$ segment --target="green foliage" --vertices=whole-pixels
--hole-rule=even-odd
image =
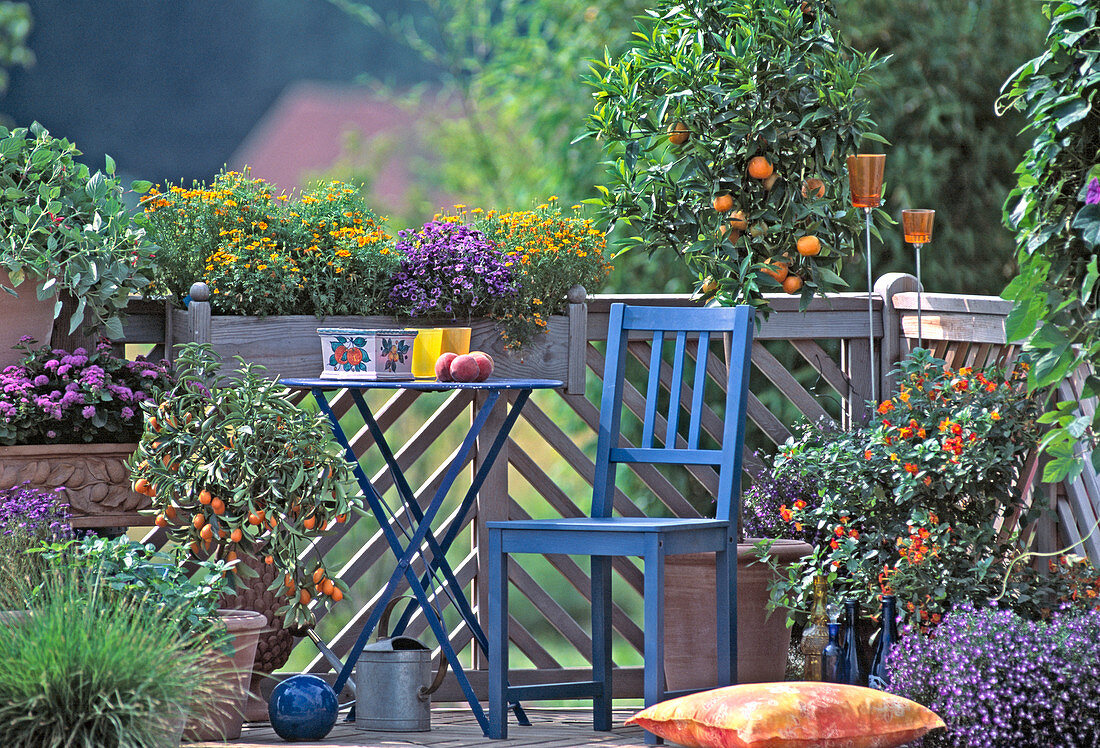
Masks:
[[[243,553],[267,557],[294,583],[287,585],[286,621],[298,624],[313,619],[307,603],[323,595],[335,602],[342,598],[347,586],[337,580],[332,580],[340,595],[323,591],[323,580],[312,575],[318,563],[303,556],[313,539],[323,535],[331,522],[344,522],[350,510],[362,511],[351,469],[321,414],[309,414],[290,401],[286,388],[262,376],[263,367],[245,363],[237,356],[241,371],[232,382],[223,381],[222,360],[209,346],[191,344],[180,347],[176,361],[177,383],[155,403],[145,403],[146,430],[129,462],[136,489],[150,496],[157,524],[166,528],[169,539],[189,548],[194,556],[206,553],[230,562]],[[271,589],[283,588],[284,580],[276,580]]]
[[[381,220],[364,203],[359,191],[339,182],[317,185],[292,202],[286,194],[275,195],[271,185],[252,177],[246,172],[220,172],[210,185],[195,182],[190,189],[170,184],[164,193],[148,183],[135,183],[135,189],[146,193],[142,200],[143,215],[139,220],[160,248],[153,290],[180,303],[196,280],[210,285],[212,308],[219,313],[255,315],[285,314],[290,310],[318,315],[379,314],[386,308],[389,281],[397,262]]]
[[[159,748],[176,743],[184,716],[194,705],[208,705],[214,687],[225,675],[210,666],[212,629],[183,630],[163,624],[163,607],[155,598],[114,593],[103,574],[62,568],[46,577],[25,618],[0,624],[0,744],[14,748]]]
[[[855,48],[890,56],[889,62],[876,72],[876,85],[863,91],[880,132],[893,144],[887,151],[888,212],[899,221],[901,208],[930,208],[936,210],[936,229],[933,242],[922,254],[922,279],[926,288],[938,292],[998,294],[1016,271],[1012,256],[1012,236],[1000,223],[1000,207],[1014,182],[1013,171],[1026,144],[1019,132],[1025,121],[1016,111],[997,116],[994,103],[1003,79],[1041,46],[1047,24],[1035,0],[865,0],[837,3],[838,21]],[[883,232],[882,241],[873,243],[875,272],[914,272],[913,251],[897,230]]]
[[[105,594],[112,593],[139,599],[161,610],[163,621],[172,625],[182,632],[196,632],[207,635],[224,629],[218,611],[223,595],[229,592],[225,575],[233,565],[220,561],[191,561],[194,571],[187,566],[189,560],[186,550],[178,546],[162,551],[125,538],[113,539],[89,537],[79,541],[74,540],[51,544],[36,550],[35,555],[41,556],[50,567],[81,570],[91,578],[99,580]]]
[[[9,78],[7,69],[16,66],[27,68],[34,63],[34,55],[25,45],[33,25],[29,4],[21,2],[0,2],[0,95],[7,89]]]
[[[845,160],[865,139],[878,141],[861,92],[879,61],[850,48],[835,29],[831,2],[800,3],[793,0],[727,0],[712,2],[663,0],[651,14],[654,26],[638,32],[633,47],[619,58],[600,62],[591,81],[596,88],[596,110],[588,119],[588,134],[608,140],[611,185],[600,190],[607,219],[629,223],[628,245],[682,257],[701,281],[709,276],[717,280],[716,298],[724,304],[747,303],[765,309],[764,290],[778,290],[780,283],[760,271],[768,257],[787,264],[802,280],[802,303],[806,306],[814,293],[844,285],[838,274],[848,244],[861,227],[861,215],[849,204]],[[727,223],[731,217],[711,205],[717,196],[729,194],[746,224]],[[814,234],[821,242],[820,256],[800,256],[795,247],[797,238]],[[770,167],[755,179],[749,172],[753,158],[765,158]],[[823,181],[823,200],[804,185],[809,178]],[[767,179],[773,166],[777,180]]]
[[[74,159],[82,153],[66,140],[54,138],[37,122],[29,128],[0,129],[0,228],[5,234],[0,240],[0,264],[7,270],[9,286],[0,284],[0,289],[15,295],[21,286],[24,293],[36,286],[38,298],[45,299],[67,291],[77,301],[69,333],[82,325],[91,328],[99,326],[112,339],[122,338],[121,315],[131,293],[148,285],[152,270],[152,252],[142,230],[133,228],[120,183],[114,176],[115,164],[108,156],[105,172],[90,173],[88,167]],[[61,298],[56,299],[55,317],[61,308]]]
[[[809,476],[817,479],[821,501],[780,508],[786,520],[828,539],[818,543],[813,554],[798,562],[772,590],[772,605],[789,605],[803,614],[808,608],[812,578],[821,568],[829,571],[836,593],[872,604],[886,589],[894,592],[917,625],[927,625],[963,599],[979,601],[998,595],[1014,554],[1016,538],[1001,536],[995,523],[1002,510],[1009,516],[1021,511],[1019,526],[1025,526],[1039,508],[1023,506],[1015,484],[1026,453],[1036,445],[1038,404],[1027,395],[1022,369],[1007,378],[1001,369],[952,371],[920,348],[900,365],[900,394],[879,404],[876,423],[846,432],[807,428],[784,445],[776,459],[776,475]],[[1022,578],[1013,580],[1011,603],[1021,608],[1037,608],[1034,590]]]
[[[1051,22],[1046,51],[1022,66],[1005,85],[1005,104],[1023,112],[1028,121],[1027,132],[1034,140],[1017,169],[1018,180],[1005,205],[1004,220],[1017,234],[1017,258],[1021,271],[1003,293],[1015,303],[1006,325],[1009,340],[1023,339],[1036,358],[1028,383],[1035,388],[1056,385],[1082,361],[1095,368],[1100,362],[1100,216],[1100,182],[1090,194],[1090,182],[1100,175],[1100,32],[1097,22],[1098,0],[1071,0],[1042,4]],[[1084,464],[1083,451],[1096,447],[1100,410],[1092,421],[1076,412],[1077,403],[1066,402],[1045,420],[1053,425],[1042,444],[1053,459],[1044,471],[1044,480],[1052,481],[1079,474]],[[1091,374],[1086,381],[1084,396],[1096,395],[1100,379]],[[1100,467],[1100,450],[1093,450],[1093,465]]]
[[[567,291],[579,283],[591,294],[600,292],[611,266],[605,261],[606,240],[603,232],[595,228],[592,220],[584,217],[578,205],[564,213],[553,196],[550,202],[541,204],[531,211],[500,212],[461,208],[457,215],[444,217],[467,223],[501,248],[511,267],[518,286],[516,293],[498,301],[502,304],[492,315],[501,321],[507,348],[517,349],[547,328],[549,315],[565,314],[567,307]]]

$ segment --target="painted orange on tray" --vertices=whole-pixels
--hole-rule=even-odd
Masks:
[[[785,682],[737,685],[694,694],[653,705],[627,720],[626,724],[636,724],[666,739],[690,748],[888,748],[905,744],[945,724],[937,715],[922,705],[899,696],[863,687],[820,682]]]

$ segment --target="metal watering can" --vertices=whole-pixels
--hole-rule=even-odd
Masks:
[[[447,658],[441,654],[440,667],[434,678],[431,677],[431,649],[414,638],[402,636],[383,636],[379,633],[379,638],[363,648],[356,665],[355,678],[356,701],[355,712],[355,727],[360,730],[407,732],[430,731],[430,695],[440,687],[448,670]],[[379,632],[388,631],[390,614],[400,599],[413,597],[406,595],[393,598],[383,611],[378,627]]]

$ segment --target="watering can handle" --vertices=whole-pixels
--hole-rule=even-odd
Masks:
[[[422,701],[428,700],[431,694],[439,689],[448,671],[448,661],[445,654],[440,651],[440,665],[433,681],[429,686],[418,689],[417,698]],[[416,600],[416,596],[409,594],[394,596],[388,603],[382,614],[376,632],[389,631],[389,617],[399,601],[406,598]],[[441,623],[443,618],[437,608],[436,613]]]

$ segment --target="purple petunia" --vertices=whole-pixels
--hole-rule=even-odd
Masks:
[[[28,540],[47,540],[60,539],[71,536],[69,505],[62,498],[63,488],[49,490],[34,488],[28,482],[13,487],[0,489],[0,526],[4,535],[11,536],[17,534]]]
[[[1096,178],[1092,178],[1089,182],[1087,188],[1085,202],[1086,205],[1100,204],[1100,179]]]
[[[431,221],[415,232],[401,231],[395,247],[402,257],[390,298],[391,305],[399,313],[415,316],[460,318],[487,314],[499,298],[516,294],[518,287],[507,260],[498,247],[478,231],[462,224],[442,221]]]

